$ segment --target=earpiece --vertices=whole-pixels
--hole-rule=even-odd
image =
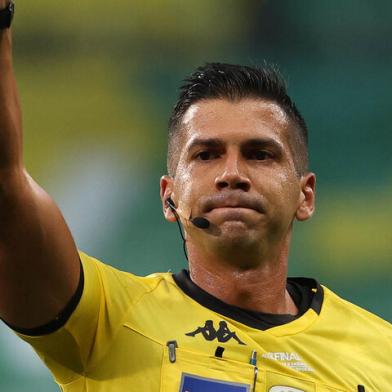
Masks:
[[[166,199],[166,202],[170,209],[175,210],[176,210],[176,208],[174,204],[174,203],[170,197]]]

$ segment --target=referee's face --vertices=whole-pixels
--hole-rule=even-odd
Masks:
[[[186,113],[183,120],[183,133],[176,175],[174,179],[164,175],[161,181],[161,194],[163,202],[170,196],[177,206],[186,230],[189,242],[205,247],[225,248],[236,247],[264,247],[268,244],[280,242],[290,234],[293,219],[306,220],[312,215],[314,208],[314,197],[315,177],[313,173],[302,176],[298,176],[289,142],[289,133],[295,125],[281,108],[273,102],[259,99],[249,98],[234,102],[222,99],[205,100],[192,105]],[[210,221],[209,229],[199,229],[190,224],[186,219],[190,217],[202,216]],[[172,222],[175,218],[169,208],[164,204],[165,217]]]

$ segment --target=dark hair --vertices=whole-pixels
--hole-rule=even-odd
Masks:
[[[220,98],[235,101],[245,98],[258,98],[271,100],[279,105],[293,121],[295,125],[290,145],[293,154],[296,170],[300,176],[308,171],[308,136],[306,124],[298,109],[288,95],[285,82],[279,72],[274,66],[266,64],[256,68],[247,66],[219,63],[207,63],[203,66],[199,67],[186,79],[180,89],[180,93],[171,115],[169,122],[167,166],[169,175],[174,176],[178,162],[178,149],[179,143],[177,137],[181,130],[183,117],[190,106],[201,100]]]

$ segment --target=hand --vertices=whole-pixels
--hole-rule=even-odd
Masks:
[[[1,10],[5,9],[7,5],[9,2],[9,0],[0,0],[0,10]]]

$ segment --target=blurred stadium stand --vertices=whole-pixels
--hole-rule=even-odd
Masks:
[[[312,222],[297,224],[291,256],[290,275],[313,276],[348,299],[392,322],[392,306],[389,298],[392,286],[392,138],[390,112],[392,77],[392,41],[392,3],[386,0],[375,2],[357,0],[318,2],[306,0],[300,2],[235,0],[161,1],[119,0],[112,4],[101,0],[73,0],[61,4],[48,0],[18,2],[14,28],[15,62],[24,112],[26,164],[30,172],[58,201],[75,235],[79,248],[120,268],[141,274],[157,271],[177,270],[186,266],[176,226],[164,222],[159,199],[159,178],[165,171],[166,125],[181,80],[197,66],[207,61],[223,61],[256,65],[265,60],[277,63],[288,81],[289,90],[308,122],[310,134],[311,169],[318,174],[318,210]],[[19,341],[5,326],[0,326],[0,390],[10,392],[57,390],[49,374],[27,345]]]

